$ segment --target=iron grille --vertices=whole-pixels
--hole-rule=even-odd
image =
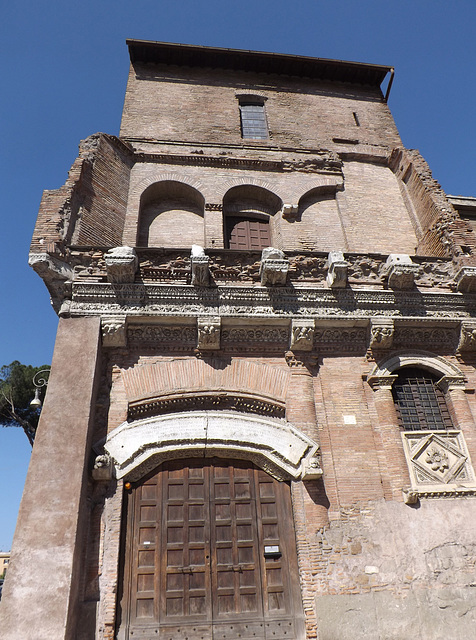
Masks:
[[[400,426],[405,430],[433,430],[454,428],[443,393],[436,385],[436,379],[427,372],[413,368],[401,369],[393,386],[393,396],[399,420]]]

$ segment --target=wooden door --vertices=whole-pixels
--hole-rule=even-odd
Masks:
[[[232,249],[247,250],[261,250],[266,247],[270,246],[270,228],[267,220],[249,219],[238,217],[226,217],[226,235],[228,239],[228,248]]]
[[[261,470],[240,461],[194,460],[168,462],[136,486],[128,497],[128,515],[123,597],[121,602],[122,618],[118,636],[122,640],[180,640],[226,640],[239,638],[243,640],[301,640],[304,635],[289,486],[277,481]]]

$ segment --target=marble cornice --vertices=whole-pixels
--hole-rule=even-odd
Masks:
[[[399,292],[387,290],[354,290],[350,289],[334,290],[306,287],[221,286],[210,288],[204,288],[183,284],[124,284],[72,282],[72,300],[64,302],[62,314],[75,316],[96,315],[157,316],[196,317],[205,316],[272,319],[286,318],[341,319],[368,319],[378,316],[410,321],[427,322],[438,320],[465,320],[476,316],[476,296],[472,294],[448,293],[422,293],[418,291]]]

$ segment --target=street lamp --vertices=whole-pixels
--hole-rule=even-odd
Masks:
[[[50,370],[52,369],[46,368],[39,371],[34,375],[33,379],[33,383],[35,387],[35,395],[30,404],[31,409],[41,409],[42,405],[42,402],[40,398],[40,389],[43,387],[48,385]]]

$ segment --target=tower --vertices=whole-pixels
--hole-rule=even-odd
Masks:
[[[92,640],[256,638],[266,640],[423,638],[470,638],[474,625],[476,544],[473,530],[475,481],[471,459],[476,456],[474,415],[475,285],[473,198],[447,198],[418,153],[404,148],[380,87],[392,67],[283,55],[130,40],[131,65],[120,135],[96,134],[84,141],[64,187],[44,194],[31,246],[30,263],[44,280],[60,319],[48,391],[35,443],[1,608],[7,640]]]

